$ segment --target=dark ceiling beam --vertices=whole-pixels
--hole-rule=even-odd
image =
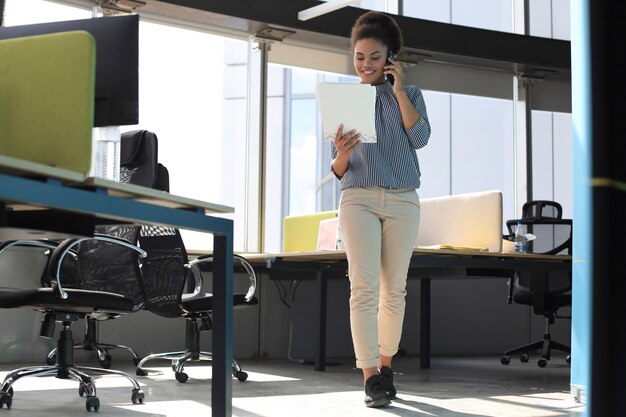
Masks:
[[[544,70],[569,78],[571,66],[569,41],[550,39],[495,31],[443,23],[403,16],[394,16],[401,28],[404,36],[405,50],[429,56],[432,60],[489,67],[511,69],[516,72]],[[365,11],[354,7],[347,7],[307,21],[297,20],[297,12],[322,3],[314,0],[161,0],[163,2],[217,14],[224,15],[298,31],[307,31],[348,40],[353,22]]]

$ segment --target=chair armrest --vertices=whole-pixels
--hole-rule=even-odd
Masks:
[[[68,295],[63,289],[61,282],[61,266],[66,255],[72,251],[72,248],[82,242],[93,240],[106,242],[121,245],[138,252],[140,257],[144,259],[147,255],[147,252],[123,239],[117,237],[102,235],[97,235],[93,237],[79,238],[73,238],[67,239],[62,242],[54,249],[48,266],[47,273],[50,278],[50,284],[57,296],[62,299],[67,299]]]
[[[52,241],[44,240],[11,240],[0,243],[0,255],[10,248],[18,246],[26,246],[39,247],[49,249],[54,249],[57,247],[58,243]]]
[[[59,245],[60,241],[55,241],[43,239],[37,240],[22,239],[20,240],[12,240],[3,242],[0,246],[0,256],[6,251],[13,247],[37,247],[45,249],[44,255],[49,256],[55,248]],[[41,280],[41,286],[48,286],[48,282],[45,281],[46,274],[43,274]],[[74,250],[71,250],[69,253],[75,260],[78,257]]]
[[[252,299],[256,291],[257,278],[254,270],[249,262],[242,256],[235,254],[234,253],[233,258],[239,261],[244,268],[248,274],[249,278],[249,285],[248,290],[244,299],[248,302]],[[196,268],[200,264],[206,262],[213,262],[213,255],[204,255],[199,257],[193,261],[189,262],[186,266],[190,268]]]
[[[203,283],[202,275],[198,262],[193,261],[183,266],[189,269],[193,276],[195,281],[194,290],[190,296],[194,296],[200,293],[202,289]]]

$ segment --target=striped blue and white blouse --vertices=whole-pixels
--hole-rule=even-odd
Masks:
[[[431,131],[424,100],[420,89],[410,85],[404,87],[406,94],[422,117],[411,129],[406,129],[403,124],[399,106],[391,85],[386,82],[375,86],[376,90],[375,125],[377,137],[377,143],[359,143],[351,155],[346,173],[340,178],[342,190],[354,187],[368,187],[377,186],[386,188],[406,190],[420,188],[420,171],[418,159],[415,150],[424,147],[428,142]],[[332,158],[336,158],[338,151],[332,143]]]

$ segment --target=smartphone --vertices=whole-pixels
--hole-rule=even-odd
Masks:
[[[391,52],[389,52],[387,61],[387,65],[391,65],[393,61],[394,62],[397,62]],[[390,84],[393,85],[394,85],[394,76],[390,74],[386,74],[385,77]]]

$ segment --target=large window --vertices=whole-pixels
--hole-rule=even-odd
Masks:
[[[438,1],[422,0],[403,0],[403,15],[441,22],[492,30],[507,32],[514,32],[513,22],[515,15],[514,0],[442,0]],[[529,5],[530,35],[566,40],[570,40],[570,0],[530,0]],[[516,33],[520,33],[521,28],[517,28]],[[517,13],[523,13],[520,9]]]
[[[122,130],[143,129],[154,131],[159,138],[160,161],[169,168],[172,193],[234,207],[235,248],[239,251],[248,249],[261,219],[249,201],[257,198],[259,156],[255,147],[254,116],[251,95],[259,86],[250,81],[259,69],[252,57],[255,43],[244,34],[240,37],[215,35],[210,28],[186,27],[179,21],[171,25],[142,18],[140,25],[140,125],[126,126]],[[462,90],[446,89],[445,75],[429,73],[436,65],[423,63],[406,69],[407,76],[423,90],[432,129],[430,144],[418,152],[422,174],[421,198],[491,189],[503,190],[504,219],[515,217],[516,173],[516,143],[525,138],[516,137],[513,99],[481,92],[496,85],[507,91],[513,91],[513,73],[510,78],[500,73],[484,73],[479,83],[463,82],[474,88]],[[265,132],[265,197],[263,206],[265,251],[276,252],[282,250],[282,221],[285,216],[337,209],[339,201],[339,183],[329,171],[331,145],[321,137],[321,127],[315,100],[315,85],[320,82],[358,82],[357,78],[348,74],[333,74],[320,70],[349,72],[349,66],[339,69],[323,66],[331,59],[349,59],[349,51],[325,51],[328,55],[310,61],[308,69],[274,64],[268,66]],[[534,111],[532,117],[534,197],[560,201],[567,217],[571,216],[571,114]],[[403,0],[402,5],[404,15],[443,22],[509,32],[513,31],[514,2],[508,0],[448,1]],[[90,7],[78,8],[41,0],[7,0],[5,24],[13,25],[91,17]],[[530,29],[532,35],[569,39],[569,0],[530,0]],[[355,6],[396,13],[400,3],[396,0],[363,0]],[[185,240],[190,249],[210,249],[213,240],[202,234],[186,233]],[[456,78],[466,80],[465,73],[456,69]],[[421,83],[428,79],[432,86],[427,90]],[[318,53],[313,44],[310,55]]]
[[[268,81],[268,104],[265,221],[266,225],[265,250],[270,252],[282,250],[282,220],[285,216],[307,214],[319,211],[335,210],[338,205],[340,191],[338,182],[330,172],[331,144],[322,137],[321,127],[314,90],[319,82],[358,82],[357,77],[332,74],[301,68],[270,65]]]
[[[460,25],[507,32],[513,32],[512,21],[512,1],[504,0],[476,0],[472,1],[462,0],[444,0],[435,2],[427,0],[412,0],[403,2],[403,9],[404,15],[430,20]]]
[[[159,140],[159,161],[168,168],[170,176],[170,189],[173,194],[235,207],[235,214],[226,216],[235,220],[235,248],[241,250],[243,246],[245,202],[246,130],[246,62],[248,42],[181,27],[154,23],[142,19],[140,23],[139,66],[139,125],[121,127],[122,131],[145,129],[155,132]],[[6,26],[65,20],[90,18],[93,11],[40,0],[8,0],[5,12]],[[187,248],[206,250],[212,248],[212,239],[207,234],[182,231]]]
[[[559,202],[563,207],[563,218],[572,218],[573,214],[572,207],[573,202],[572,163],[573,158],[572,141],[572,125],[571,114],[540,111],[532,111],[533,141],[533,197],[537,200],[551,200]]]
[[[4,22],[5,26],[12,26],[30,24],[51,22],[63,20],[82,19],[88,18],[92,15],[91,11],[40,0],[7,0],[5,7],[5,17]]]
[[[570,0],[530,0],[530,35],[557,39],[570,40]]]
[[[515,108],[513,97],[503,98],[423,90],[433,134],[427,147],[417,150],[422,174],[422,183],[418,193],[423,198],[496,189],[503,193],[503,220],[516,218],[524,201],[517,201],[519,183],[517,180],[520,158],[515,149],[527,139],[516,132],[515,123],[524,124],[524,120],[515,120]],[[325,81],[358,82],[357,78],[349,76],[337,76],[296,67],[284,67],[284,84],[283,130],[274,132],[271,136],[282,136],[284,157],[281,163],[287,175],[280,193],[272,196],[272,201],[279,197],[283,202],[280,211],[267,211],[266,215],[273,227],[267,231],[266,250],[280,251],[281,221],[284,216],[311,213],[318,211],[337,209],[339,200],[339,183],[329,172],[330,146],[321,136],[314,94],[315,83]],[[555,200],[563,204],[565,217],[571,217],[571,131],[569,114],[546,112],[533,112],[533,158],[534,198]],[[420,71],[426,71],[419,66],[406,68],[415,84],[420,85]],[[512,91],[514,83],[512,74],[508,82]]]
[[[243,214],[245,210],[245,181],[246,62],[247,42],[222,37],[203,32],[142,21],[140,25],[140,123],[136,126],[124,126],[122,130],[143,129],[155,132],[159,139],[159,160],[168,168],[170,175],[170,191],[174,194],[235,207],[235,227],[235,247],[241,249],[243,245]],[[192,249],[211,249],[212,239],[205,234],[185,231],[183,235],[187,246]]]

